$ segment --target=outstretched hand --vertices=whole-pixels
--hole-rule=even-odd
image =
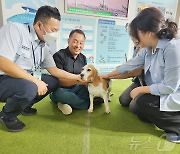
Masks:
[[[100,77],[105,79],[109,79],[108,74],[103,74],[98,76],[100,76]]]
[[[89,83],[87,81],[82,79],[80,75],[81,74],[78,75],[77,84],[82,85],[87,85]]]

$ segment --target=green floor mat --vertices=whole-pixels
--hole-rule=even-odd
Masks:
[[[16,133],[7,132],[0,123],[0,154],[132,154],[150,154],[167,153],[178,154],[180,150],[180,145],[171,143],[166,141],[162,138],[164,132],[156,127],[152,124],[142,122],[132,113],[127,108],[123,107],[119,104],[118,97],[127,86],[131,84],[131,80],[114,80],[112,87],[112,95],[110,105],[111,113],[107,115],[104,111],[104,104],[95,106],[94,113],[88,114],[86,110],[73,110],[72,114],[68,116],[63,115],[54,104],[50,100],[48,96],[40,102],[34,105],[38,110],[37,115],[31,116],[24,116],[20,115],[18,118],[26,124],[26,128],[24,131]],[[0,108],[4,107],[4,103],[0,103]]]

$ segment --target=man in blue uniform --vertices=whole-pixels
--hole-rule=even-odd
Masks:
[[[49,48],[47,43],[55,41],[57,37],[57,33],[60,26],[60,22],[61,18],[58,9],[48,6],[43,6],[38,9],[33,25],[27,25],[16,23],[9,23],[1,28],[0,31],[1,40],[0,43],[0,102],[6,102],[0,114],[0,121],[5,127],[9,131],[14,132],[21,131],[25,128],[25,124],[18,120],[17,116],[22,113],[24,115],[29,115],[36,114],[37,110],[31,107],[33,104],[39,101],[43,98],[48,94],[56,89],[59,85],[58,78],[64,78],[76,80],[80,80],[80,75],[71,74],[63,70],[57,68],[54,62],[53,58],[50,54]],[[41,68],[45,68],[51,75],[46,75],[41,73]]]

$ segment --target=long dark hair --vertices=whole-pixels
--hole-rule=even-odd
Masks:
[[[142,10],[134,19],[133,19],[129,26],[129,31],[130,35],[138,40],[139,40],[138,34],[138,30],[144,33],[148,32],[152,32],[156,34],[159,39],[165,39],[163,38],[170,39],[175,38],[177,34],[178,28],[177,24],[174,22],[167,20],[165,22],[165,19],[160,10],[156,8],[152,7]]]

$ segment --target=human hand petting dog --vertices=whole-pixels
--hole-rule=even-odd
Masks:
[[[77,84],[82,85],[87,85],[89,83],[85,80],[83,80],[81,74],[79,74],[80,79],[77,80]]]
[[[78,74],[77,77],[77,81],[81,83],[86,82],[86,81],[82,79],[81,74]]]
[[[108,74],[102,74],[98,76],[102,77],[101,78],[105,79],[109,79],[109,78]]]
[[[77,81],[77,84],[82,85],[83,85],[87,86],[88,84],[88,82],[84,80],[80,81]]]
[[[113,71],[107,74],[100,75],[101,78],[108,79],[116,79],[116,75],[117,76],[121,74],[116,70]]]

